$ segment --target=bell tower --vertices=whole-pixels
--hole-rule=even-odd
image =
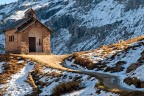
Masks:
[[[32,17],[36,18],[36,13],[35,12],[32,8],[28,10],[25,12],[25,18],[32,18]]]

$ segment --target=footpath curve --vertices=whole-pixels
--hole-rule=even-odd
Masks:
[[[107,74],[95,72],[86,71],[82,70],[78,70],[70,67],[70,66],[65,65],[67,64],[63,64],[63,67],[68,68],[72,70],[78,71],[79,73],[92,76],[97,78],[99,81],[103,82],[104,86],[105,86],[111,89],[116,89],[126,91],[133,91],[133,90],[126,88],[122,87],[120,84],[120,80],[118,76],[115,76]]]
[[[70,67],[65,64],[63,64],[64,59],[69,58],[67,57],[71,56],[71,54],[67,55],[17,55],[28,59],[31,59],[40,63],[43,65],[47,66],[48,67],[64,71],[72,72],[82,74],[89,75],[95,77],[100,81],[103,82],[104,86],[105,86],[111,89],[115,89],[127,91],[134,91],[127,88],[123,88],[120,84],[119,81],[120,83],[120,78],[119,80],[118,76],[115,76],[102,73],[95,72],[91,72],[87,71],[74,69]]]

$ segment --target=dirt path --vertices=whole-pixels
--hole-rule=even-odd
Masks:
[[[119,81],[120,81],[118,77],[116,76],[105,74],[103,73],[91,72],[80,70],[73,69],[68,66],[65,64],[62,65],[64,59],[65,59],[71,55],[18,55],[23,57],[26,58],[30,58],[41,63],[42,64],[43,64],[48,67],[61,70],[72,72],[83,74],[89,75],[95,77],[104,83],[104,85],[110,88],[111,89],[117,89],[121,90],[130,91],[129,89],[125,88],[124,89],[121,85],[120,87]]]
[[[66,58],[71,55],[18,55],[24,57],[25,58],[29,58],[41,63],[48,67],[53,68],[54,68],[62,70],[70,70],[70,69],[63,67],[61,64],[65,58]]]

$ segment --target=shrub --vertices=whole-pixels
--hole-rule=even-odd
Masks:
[[[84,54],[87,52],[75,52],[73,55],[74,58]]]
[[[144,82],[140,81],[137,77],[130,78],[132,77],[128,77],[124,79],[124,82],[129,85],[133,85],[131,84],[135,85],[136,88],[143,88],[144,86],[143,87],[144,83]]]
[[[6,54],[7,55],[2,55],[1,53],[0,58],[0,62],[5,61],[9,61],[10,59],[10,55]]]
[[[35,92],[37,90],[37,86],[35,85],[35,81],[34,81],[32,76],[29,72],[28,76],[28,80],[27,81],[34,89]]]
[[[63,75],[60,73],[58,73],[54,71],[50,73],[47,75],[54,77],[59,77]]]
[[[85,66],[90,70],[96,69],[94,68],[96,67],[94,63],[90,63]]]
[[[144,96],[144,92],[137,91],[133,91],[131,92],[124,92],[120,95],[123,96]]]
[[[81,83],[80,85],[81,81],[70,81],[72,82],[63,83],[57,86],[53,89],[53,95],[56,96],[66,93],[78,90],[82,88]]]

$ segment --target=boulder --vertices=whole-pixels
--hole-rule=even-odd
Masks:
[[[118,65],[114,67],[113,68],[112,72],[119,72],[123,71],[124,67],[120,66],[122,65]]]
[[[118,61],[116,64],[116,66],[121,65],[123,65],[127,63],[126,61]]]
[[[144,52],[138,60],[139,61],[137,62],[144,63]]]
[[[132,80],[133,82],[132,78],[128,77],[124,79],[124,82],[129,85],[131,85],[133,83]]]
[[[144,80],[141,84],[141,88],[144,88]]]
[[[132,64],[127,68],[126,73],[130,73],[131,71],[136,70],[139,66],[143,65],[140,63],[134,63]]]
[[[141,81],[136,77],[131,78],[133,79],[133,83],[137,88],[141,88]]]
[[[119,72],[123,71],[124,67],[123,67],[119,65],[112,67],[105,67],[107,68],[103,71],[105,72],[109,72],[114,73],[115,72]]]
[[[133,85],[131,84],[135,85],[136,88],[144,88],[144,82],[142,82],[136,77],[130,78],[132,77],[128,77],[124,79],[124,82],[129,85]]]
[[[108,65],[104,71],[105,72],[109,72],[113,69],[110,67]]]

